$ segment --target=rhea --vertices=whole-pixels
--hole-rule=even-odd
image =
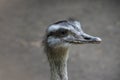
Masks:
[[[67,66],[67,62],[69,54],[69,46],[73,45],[74,44],[84,44],[93,43],[91,44],[96,43],[100,43],[101,41],[102,40],[98,37],[95,37],[87,34],[82,30],[80,22],[76,20],[70,19],[67,20],[59,21],[51,25],[47,28],[45,37],[44,42],[44,49],[46,53],[49,63],[50,66],[51,78],[50,80],[68,80]]]

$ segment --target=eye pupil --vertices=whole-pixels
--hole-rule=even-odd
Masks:
[[[61,31],[61,34],[65,35],[63,34],[67,33],[65,31]]]

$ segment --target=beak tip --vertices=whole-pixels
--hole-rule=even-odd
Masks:
[[[100,43],[102,40],[102,39],[98,37],[97,36],[96,41]]]

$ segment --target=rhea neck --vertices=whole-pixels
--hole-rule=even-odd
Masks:
[[[47,45],[47,55],[50,66],[51,78],[51,80],[68,80],[67,67],[68,53],[68,47],[56,47],[52,48],[54,47],[48,47]]]

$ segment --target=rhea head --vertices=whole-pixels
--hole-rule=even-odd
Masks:
[[[70,20],[65,20],[57,22],[50,26],[49,27],[47,30],[47,36],[46,34],[47,39],[47,43],[49,47],[55,47],[53,48],[58,47],[68,47],[72,44],[82,44],[93,43],[91,44],[96,43],[100,43],[101,41],[102,40],[98,37],[95,37],[87,34],[82,30],[80,22],[76,21],[78,20],[68,19]]]

